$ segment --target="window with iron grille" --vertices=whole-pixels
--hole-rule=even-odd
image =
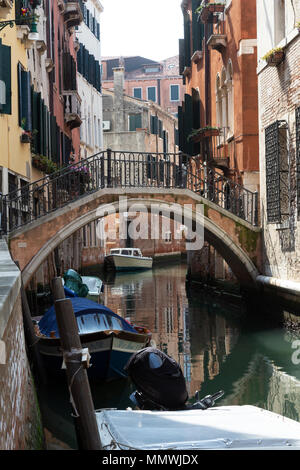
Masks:
[[[297,174],[297,210],[298,218],[300,218],[300,108],[299,106],[296,110],[296,154]]]
[[[286,121],[276,121],[265,129],[265,147],[266,169],[266,197],[267,223],[282,223],[289,217],[289,173],[288,150],[288,127]]]

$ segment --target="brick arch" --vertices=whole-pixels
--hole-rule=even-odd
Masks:
[[[180,207],[187,203],[193,208],[186,214],[188,219],[196,221],[196,204],[204,203],[204,239],[214,247],[229,265],[241,284],[254,286],[258,271],[253,259],[259,250],[258,242],[252,250],[247,250],[247,243],[243,243],[243,239],[240,235],[249,230],[254,230],[247,223],[241,224],[235,216],[207,201],[188,190],[169,190],[152,188],[143,190],[128,189],[124,190],[120,189],[111,190],[109,195],[105,190],[100,190],[96,194],[92,194],[36,221],[24,228],[16,231],[10,236],[10,248],[13,258],[19,262],[25,287],[38,268],[52,251],[63,241],[85,225],[99,218],[99,212],[106,210],[105,215],[122,212],[119,208],[119,196],[127,197],[130,204],[142,204],[148,209],[154,204],[164,204],[173,209],[175,202]]]

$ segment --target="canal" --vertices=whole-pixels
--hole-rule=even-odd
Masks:
[[[258,301],[253,308],[244,301],[231,296],[226,300],[217,292],[209,293],[195,284],[186,285],[186,264],[175,264],[139,273],[112,275],[106,278],[102,302],[114,311],[134,323],[148,327],[152,332],[152,337],[157,347],[172,357],[180,364],[185,376],[191,402],[197,389],[202,397],[222,389],[225,393],[224,397],[218,401],[217,405],[236,405],[251,404],[276,412],[300,422],[300,404],[299,400],[300,384],[300,333],[285,327],[271,305],[259,307]],[[66,384],[54,383],[38,390],[44,425],[54,437],[65,443],[72,448],[76,448],[76,441],[72,419],[68,392]],[[128,379],[122,379],[111,383],[91,384],[95,409],[109,407],[124,409],[131,405],[129,396],[133,388]],[[280,312],[286,316],[296,312]]]

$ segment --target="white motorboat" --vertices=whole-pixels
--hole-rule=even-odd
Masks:
[[[106,450],[233,450],[300,450],[300,423],[272,412],[254,406],[246,405],[244,406],[222,406],[214,408],[176,411],[125,410],[105,409],[96,411],[96,416],[102,447]]]
[[[132,271],[137,270],[152,269],[153,260],[151,257],[147,257],[143,256],[141,250],[137,248],[118,248],[116,249],[111,249],[109,254],[105,258],[104,262],[106,267],[114,269],[117,271]]]
[[[89,290],[88,295],[91,296],[99,296],[103,291],[104,285],[100,278],[99,278],[95,276],[81,276],[83,284],[87,285],[87,286]]]

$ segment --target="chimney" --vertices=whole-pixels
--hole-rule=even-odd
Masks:
[[[125,124],[124,101],[124,67],[117,67],[113,69],[114,79],[114,101],[115,123],[115,132],[120,132],[125,131]]]

